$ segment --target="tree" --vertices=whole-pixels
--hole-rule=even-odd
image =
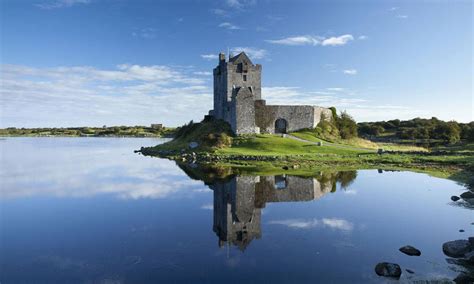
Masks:
[[[338,127],[341,138],[346,139],[348,139],[353,138],[358,136],[357,129],[357,124],[353,118],[345,111],[343,111],[339,117],[337,119],[336,123]]]

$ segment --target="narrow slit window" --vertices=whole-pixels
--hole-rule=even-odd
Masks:
[[[247,75],[243,75],[243,81],[247,81]]]

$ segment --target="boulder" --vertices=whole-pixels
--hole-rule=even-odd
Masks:
[[[190,142],[188,146],[189,146],[190,149],[194,149],[198,147],[200,145],[198,143],[193,141],[194,142]]]
[[[474,251],[474,237],[469,237],[468,240],[470,243],[470,245]]]
[[[464,256],[465,259],[470,263],[474,263],[474,251],[473,251],[466,253]]]
[[[460,196],[461,198],[466,199],[474,199],[474,192],[470,191],[467,191],[463,193]]]
[[[442,247],[444,254],[450,257],[456,258],[463,257],[465,253],[469,252],[471,249],[470,242],[467,240],[454,240],[456,241],[452,241],[444,243]]]
[[[419,256],[421,255],[421,251],[412,246],[407,245],[405,246],[404,246],[399,249],[401,252],[411,256]]]
[[[455,196],[451,196],[451,200],[454,201],[458,201],[460,198],[461,197]]]
[[[377,275],[387,277],[393,277],[398,278],[400,277],[402,272],[400,266],[397,264],[385,262],[381,262],[383,263],[378,263],[375,268],[375,271]]]
[[[457,284],[474,283],[474,277],[471,276],[464,273],[462,273],[458,275],[453,281]]]

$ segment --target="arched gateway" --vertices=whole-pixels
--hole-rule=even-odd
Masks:
[[[284,119],[280,118],[275,121],[275,133],[287,133],[287,121]]]

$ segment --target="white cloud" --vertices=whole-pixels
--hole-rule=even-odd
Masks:
[[[294,46],[305,45],[315,45],[313,46],[320,44],[321,40],[321,37],[315,37],[307,35],[301,35],[303,36],[298,36],[285,38],[276,40],[267,40],[267,42],[275,44],[284,45]]]
[[[408,15],[403,15],[399,14],[401,15],[397,15],[397,18],[404,19],[408,18]]]
[[[335,46],[344,45],[349,41],[354,39],[352,35],[348,34],[344,35],[342,35],[338,37],[331,37],[323,40],[322,43],[323,46]]]
[[[214,60],[218,59],[218,55],[216,54],[203,54],[200,56],[204,59],[209,60]]]
[[[349,232],[353,230],[354,225],[350,222],[344,219],[334,218],[325,218],[319,219],[313,218],[315,219],[304,220],[306,219],[289,219],[270,221],[269,224],[283,225],[290,228],[301,229],[309,229],[319,227],[326,227],[331,229],[344,231]]]
[[[212,74],[212,72],[204,71],[195,71],[197,72],[193,72],[193,74],[201,76],[211,76]]]
[[[242,10],[243,9],[247,6],[254,5],[256,1],[254,0],[226,0],[226,3],[228,7],[233,8],[238,10]]]
[[[231,49],[231,51],[233,54],[237,54],[241,52],[245,52],[251,59],[261,59],[267,56],[267,52],[265,49],[261,49],[250,47],[235,47]]]
[[[212,106],[212,97],[208,79],[194,76],[193,70],[157,65],[145,66],[137,65],[123,64],[111,69],[102,69],[86,66],[39,68],[17,65],[1,65],[1,78],[0,103],[2,107],[1,127],[15,126],[20,127],[76,126],[81,125],[97,126],[104,125],[145,125],[158,122],[171,126],[177,126],[192,119],[199,120]]]
[[[336,37],[332,37],[328,38],[317,36],[305,35],[290,37],[285,38],[276,40],[266,40],[267,42],[275,44],[293,46],[311,45],[315,46],[319,45],[326,46],[334,46],[345,45],[350,41],[354,39],[352,35],[347,34]]]
[[[388,10],[391,11],[395,11],[399,9],[399,7],[392,7]]]
[[[326,90],[331,91],[337,92],[341,92],[345,90],[344,88],[338,87],[328,87],[330,88],[326,88]]]
[[[305,91],[297,87],[262,87],[262,96],[267,100],[267,104],[286,105],[315,105],[325,107],[335,106],[340,111],[346,110],[350,114],[358,121],[364,121],[385,120],[398,118],[401,119],[409,119],[415,117],[425,117],[431,115],[426,110],[399,105],[381,104],[380,103],[358,97],[355,91],[340,87],[335,87],[327,88],[323,90]]]
[[[344,72],[342,73],[349,75],[355,75],[359,72],[355,69],[347,69],[342,71]]]
[[[206,210],[213,210],[213,204],[205,204],[200,207],[200,208]]]
[[[228,17],[229,15],[229,13],[225,10],[221,9],[217,9],[217,8],[215,9],[211,9],[211,12],[216,15],[223,17]]]
[[[50,9],[63,8],[70,7],[77,4],[88,4],[92,1],[90,0],[55,0],[57,1],[43,2],[45,3],[36,4],[35,6],[42,9]]]
[[[144,28],[137,31],[135,31],[131,34],[135,37],[140,37],[146,39],[152,39],[156,38],[156,32],[157,30],[153,28]]]
[[[224,28],[230,30],[237,30],[241,29],[240,27],[228,22],[224,22],[218,25],[218,27]]]
[[[364,40],[368,39],[368,36],[364,35],[362,35],[357,38],[360,40]]]
[[[227,0],[226,2],[229,7],[238,8],[240,8],[244,5],[238,0]]]

